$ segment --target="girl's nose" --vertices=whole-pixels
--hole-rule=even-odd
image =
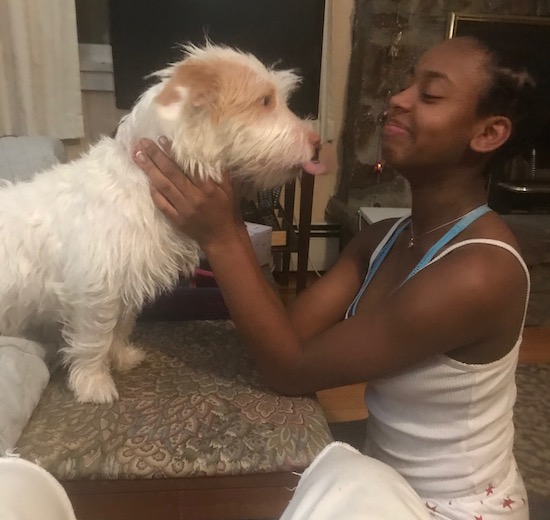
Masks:
[[[405,110],[409,108],[411,104],[411,87],[399,91],[392,96],[389,101],[389,105],[390,109],[400,108]]]

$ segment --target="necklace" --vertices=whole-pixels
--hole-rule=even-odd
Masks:
[[[411,229],[411,237],[408,244],[408,249],[414,247],[416,240],[419,238],[429,234],[456,222],[465,216],[468,212],[458,217],[438,226],[428,231],[422,233],[416,236],[414,234],[413,223],[411,219],[410,231]]]

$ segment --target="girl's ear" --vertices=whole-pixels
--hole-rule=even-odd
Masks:
[[[512,130],[512,124],[509,118],[505,116],[489,116],[482,121],[477,132],[470,142],[470,148],[474,151],[480,153],[489,153],[494,151],[501,147],[510,137]]]

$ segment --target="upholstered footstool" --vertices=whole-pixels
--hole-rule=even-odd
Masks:
[[[79,520],[261,519],[278,518],[287,504],[298,477],[293,473],[303,471],[332,438],[322,410],[314,397],[284,397],[267,389],[248,358],[230,321],[188,321],[184,322],[143,322],[138,324],[133,342],[146,351],[146,360],[133,371],[113,374],[121,398],[111,405],[82,404],[75,401],[67,386],[65,372],[59,369],[53,376],[19,441],[17,451],[23,457],[39,464],[60,480],[70,497]]]

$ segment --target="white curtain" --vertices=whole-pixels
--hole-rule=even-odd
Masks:
[[[0,135],[44,135],[61,139],[78,138],[84,135],[82,111],[75,4],[73,0],[0,0]]]
[[[333,4],[332,0],[325,0],[322,60],[321,69],[319,104],[318,131],[322,142],[332,141],[335,137],[334,132],[334,113],[333,100],[332,77],[333,28]]]

